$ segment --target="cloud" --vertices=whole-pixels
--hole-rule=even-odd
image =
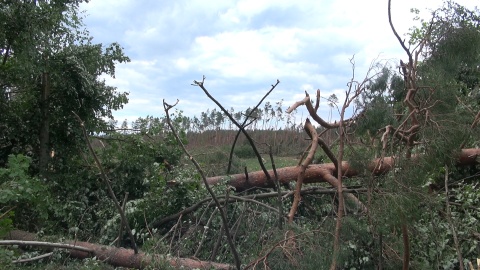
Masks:
[[[302,98],[306,89],[313,96],[316,89],[321,89],[323,98],[335,93],[340,100],[352,75],[352,65],[350,61],[354,60],[357,79],[362,80],[374,59],[389,60],[394,65],[405,55],[391,31],[387,16],[387,0],[362,1],[340,0],[236,0],[211,1],[195,0],[160,1],[132,0],[93,0],[80,5],[88,15],[85,22],[95,42],[107,44],[118,40],[133,62],[117,66],[116,79],[106,78],[107,83],[129,93],[130,103],[121,111],[114,113],[118,119],[163,114],[162,99],[172,103],[177,99],[181,100],[177,107],[190,117],[215,106],[200,89],[191,85],[194,80],[200,80],[206,75],[205,85],[213,96],[228,108],[234,107],[236,111],[254,106],[278,79],[282,82],[266,100],[274,103],[283,99],[285,108]],[[441,0],[418,1],[406,0],[392,2],[392,17],[397,31],[403,35],[414,24],[409,8],[418,7],[426,17],[425,7],[434,8],[441,5]],[[328,117],[330,110],[326,105],[322,112]],[[464,0],[462,4],[472,7],[472,2]]]

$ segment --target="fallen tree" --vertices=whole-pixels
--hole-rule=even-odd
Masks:
[[[149,254],[141,252],[135,254],[134,250],[96,244],[87,242],[70,240],[60,243],[38,242],[38,238],[36,234],[18,230],[13,230],[4,238],[12,241],[0,241],[0,245],[36,246],[40,246],[45,249],[58,248],[66,249],[71,257],[81,259],[97,257],[95,258],[116,267],[124,267],[128,268],[141,269],[158,264],[165,263],[174,267],[192,269],[234,269],[230,265],[187,258],[169,258],[156,254]]]
[[[232,186],[238,191],[256,187],[265,188],[274,188],[274,182],[269,180],[263,171],[256,171],[246,174],[237,174],[226,176],[207,177],[207,182],[211,185],[223,183]],[[323,164],[312,164],[308,166],[305,172],[304,183],[316,183],[327,182],[332,184],[329,176],[335,175],[336,170],[334,163],[327,163]],[[385,158],[373,160],[367,168],[373,175],[381,175],[391,170],[395,165],[395,157],[385,157]],[[461,150],[457,157],[457,164],[460,166],[465,166],[479,164],[480,149],[474,148]],[[296,180],[299,172],[301,170],[300,166],[291,166],[277,169],[278,181],[282,183],[287,183]],[[351,177],[358,176],[360,172],[352,168],[350,162],[342,162],[342,171],[344,177]],[[268,173],[273,176],[273,170],[269,170]]]

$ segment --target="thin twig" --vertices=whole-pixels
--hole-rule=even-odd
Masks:
[[[207,223],[204,227],[204,231],[200,242],[193,256],[197,258],[200,252],[202,247],[205,240],[210,227],[210,225],[215,215],[218,210],[218,208],[215,208],[207,222]]]
[[[123,231],[123,225],[121,224],[120,223],[118,236],[117,243],[117,247],[120,247],[122,239]],[[126,192],[124,198],[123,202],[122,203],[122,211],[125,212],[125,208],[126,202],[128,198],[128,192]]]
[[[283,205],[281,191],[280,185],[278,179],[278,175],[275,164],[273,156],[272,149],[271,145],[269,145],[269,154],[272,166],[272,169],[274,173],[274,181],[277,191],[278,197],[277,195],[278,215],[278,227],[281,231],[283,228]]]
[[[409,62],[412,63],[413,61],[413,59],[410,51],[406,46],[404,42],[400,37],[397,32],[394,26],[393,25],[391,13],[391,0],[389,0],[388,3],[388,17],[390,26],[395,36],[407,54],[409,58]]]
[[[94,250],[80,246],[71,245],[71,244],[60,243],[56,243],[37,241],[32,241],[10,240],[0,240],[0,246],[9,246],[13,245],[22,246],[34,246],[41,247],[58,248],[76,250],[85,252],[89,253],[93,253],[95,251]]]
[[[248,264],[245,268],[245,270],[251,268],[255,268],[255,267],[259,262],[263,261],[265,262],[267,258],[272,252],[273,250],[282,244],[298,237],[304,235],[311,233],[320,232],[320,230],[311,230],[313,231],[309,231],[290,236],[276,243],[262,256],[258,258],[252,262]],[[270,268],[265,268],[268,269]]]
[[[237,122],[227,110],[212,96],[204,86],[205,76],[203,76],[202,82],[198,81],[194,81],[194,85],[195,85],[199,86],[210,99],[221,109],[230,120],[230,121],[238,127],[245,136],[252,148],[257,158],[259,164],[262,170],[266,176],[269,182],[273,182],[272,181],[271,177],[266,168],[264,164],[261,156],[257,149],[253,140],[250,135],[246,132],[245,128]],[[275,86],[279,83],[279,80],[277,80],[277,84]],[[272,88],[274,87],[273,85]]]
[[[147,225],[150,227],[157,228],[163,224],[170,221],[177,219],[182,215],[188,214],[197,210],[201,207],[206,203],[212,200],[210,197],[201,200],[195,204],[175,214],[155,220]],[[278,213],[277,209],[266,204],[262,203],[254,199],[264,199],[278,196],[278,192],[269,192],[271,193],[254,194],[240,197],[231,195],[229,197],[229,202],[242,201],[249,202],[257,204]],[[302,195],[309,194],[318,194],[329,195],[338,193],[336,189],[327,189],[323,187],[310,187],[312,188],[303,189],[301,192]],[[344,188],[343,193],[364,193],[368,191],[366,188],[352,189],[348,189]],[[283,191],[280,193],[283,199],[294,195],[295,191]],[[216,197],[218,198],[220,203],[224,202],[224,195],[221,195]],[[210,207],[214,205],[209,205]]]
[[[13,263],[24,263],[31,262],[39,260],[52,256],[54,253],[52,252],[51,252],[37,256],[29,258],[22,259],[18,259],[11,262]]]
[[[277,82],[275,84],[271,85],[271,89],[266,93],[258,103],[250,112],[245,118],[244,122],[242,123],[242,127],[246,127],[247,122],[251,116],[263,102],[266,98],[276,87],[280,82],[277,78]],[[233,156],[234,150],[236,143],[237,140],[239,136],[242,131],[239,129],[237,133],[234,141],[231,148],[227,170],[227,174],[231,173],[230,172]],[[228,117],[229,113],[228,111],[224,111],[227,115]]]
[[[14,206],[12,207],[0,215],[0,220],[3,219],[7,214],[8,216],[8,213],[16,208],[18,206]]]

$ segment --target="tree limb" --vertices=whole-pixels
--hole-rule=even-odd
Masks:
[[[138,253],[138,248],[135,239],[131,230],[125,214],[110,184],[110,181],[103,168],[89,140],[87,132],[84,123],[80,117],[74,112],[72,112],[76,117],[79,122],[84,136],[89,149],[100,172],[102,177],[102,179],[107,188],[109,194],[116,208],[120,215],[123,226],[124,225],[131,240],[131,244],[135,254]]]
[[[64,243],[46,243],[53,244],[58,248],[66,248],[71,257],[80,259],[91,258],[95,257],[99,260],[117,267],[121,267],[139,269],[143,269],[149,266],[154,266],[160,262],[166,262],[174,267],[180,268],[182,267],[192,269],[232,269],[231,265],[184,258],[169,258],[165,256],[157,254],[149,254],[141,252],[137,253],[130,249],[119,248],[80,241],[67,241]],[[21,245],[18,243],[29,243],[25,246],[31,246],[32,241],[38,240],[36,234],[18,230],[13,230],[4,238],[11,240],[16,240],[15,243]],[[52,246],[46,246],[43,241],[37,243],[42,243],[41,247],[52,248]]]
[[[205,174],[198,163],[194,158],[187,150],[178,135],[177,132],[170,119],[169,110],[175,106],[178,102],[173,105],[167,104],[163,99],[163,104],[166,115],[167,120],[167,124],[168,124],[174,137],[176,138],[177,142],[194,165],[201,176],[202,179],[207,190],[211,196],[220,212],[221,219],[224,226],[224,230],[227,237],[227,241],[229,245],[235,260],[237,270],[241,270],[241,262],[230,232],[224,208],[223,208],[207,181]]]

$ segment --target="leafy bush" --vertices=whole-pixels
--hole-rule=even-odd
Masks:
[[[416,268],[426,268],[457,269],[459,263],[457,257],[456,249],[454,248],[453,233],[450,225],[445,218],[445,198],[444,194],[438,194],[435,199],[437,203],[436,207],[424,212],[421,218],[414,225],[414,229],[416,236],[412,242],[412,252],[416,257],[414,264]],[[467,268],[466,262],[475,260],[478,256],[479,241],[475,237],[474,233],[478,231],[478,225],[480,221],[480,215],[478,211],[480,207],[480,192],[478,188],[478,183],[469,184],[463,181],[456,187],[449,191],[452,194],[451,215],[455,230],[460,241],[460,246],[466,270]]]
[[[222,175],[226,174],[228,163],[230,148],[228,147],[221,147],[208,150],[200,150],[204,152],[195,156],[196,160],[201,164],[204,170],[208,176]],[[245,166],[246,165],[244,161],[240,160],[238,156],[234,153],[232,160],[232,164],[230,172],[232,174],[238,173],[242,173]]]
[[[47,218],[47,208],[49,200],[49,196],[44,184],[38,178],[32,177],[27,173],[31,162],[31,160],[28,156],[20,155],[9,155],[7,168],[0,168],[0,206],[2,210],[7,212],[1,213],[0,224],[0,237],[4,236],[12,227],[12,222],[16,212],[17,213],[18,225],[24,224],[24,226],[28,226],[35,222],[36,223]]]
[[[239,145],[235,147],[234,152],[237,157],[242,158],[252,158],[256,157],[255,153],[253,150],[252,145],[251,147],[248,143],[244,143],[246,144]]]

